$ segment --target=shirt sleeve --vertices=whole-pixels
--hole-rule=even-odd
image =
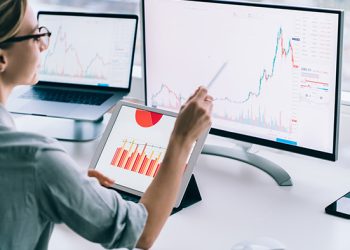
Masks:
[[[37,194],[41,215],[56,223],[64,223],[81,236],[91,241],[99,243],[106,248],[119,248],[121,247],[130,249],[134,248],[144,228],[147,217],[147,211],[143,204],[123,200],[119,194],[115,191],[102,187],[95,178],[88,177],[86,171],[78,167],[68,154],[59,150],[42,150],[38,155],[38,167],[36,172],[37,184]]]

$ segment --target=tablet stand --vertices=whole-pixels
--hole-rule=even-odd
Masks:
[[[172,214],[176,213],[184,208],[188,207],[202,200],[194,175],[192,174],[189,182],[179,207],[173,209],[171,214]]]
[[[172,214],[174,214],[178,212],[184,208],[188,207],[202,200],[196,181],[194,175],[192,174],[189,182],[179,207],[173,209],[171,213]],[[123,198],[129,201],[132,201],[138,203],[141,197],[121,190],[117,190],[113,187],[108,187],[108,189],[116,190]]]

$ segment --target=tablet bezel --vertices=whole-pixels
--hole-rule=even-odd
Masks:
[[[159,113],[164,115],[173,117],[177,118],[177,113],[169,111],[133,103],[125,101],[119,101],[116,105],[114,110],[99,143],[99,144],[95,152],[89,167],[91,169],[95,169],[109,137],[121,109],[125,106],[137,109],[149,111]],[[209,132],[210,128],[208,128],[197,140],[188,161],[187,166],[184,172],[180,187],[174,207],[177,208],[180,204],[185,192],[189,182],[195,165],[204,145],[204,143]],[[113,189],[122,191],[141,197],[145,193],[121,185],[115,184],[112,187]],[[118,182],[118,180],[115,181]]]

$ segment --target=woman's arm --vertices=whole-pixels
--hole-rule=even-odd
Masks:
[[[158,173],[140,201],[145,206],[148,211],[148,218],[143,233],[140,238],[137,247],[144,249],[150,248],[160,232],[172,210],[176,200],[186,163],[192,146],[195,141],[211,124],[212,97],[208,96],[205,88],[200,87],[189,99],[183,106],[180,111],[173,130],[164,159]]]

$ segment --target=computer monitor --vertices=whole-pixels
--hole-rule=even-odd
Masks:
[[[143,0],[144,72],[147,105],[177,111],[181,105],[200,84],[206,86],[214,99],[212,134],[334,161],[337,159],[340,94],[343,17],[343,11],[336,10],[223,1]]]

